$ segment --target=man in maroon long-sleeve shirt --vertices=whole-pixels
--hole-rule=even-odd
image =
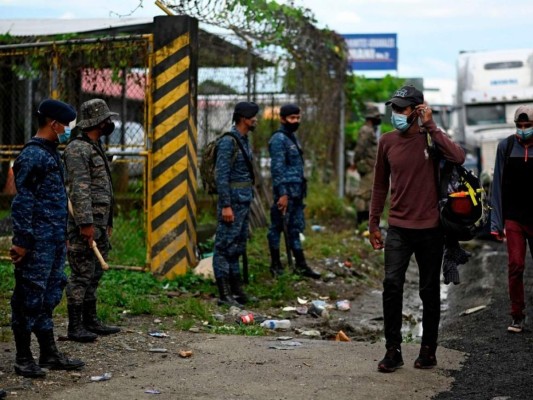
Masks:
[[[444,159],[460,164],[464,162],[465,152],[447,137],[436,125],[432,118],[432,110],[424,103],[423,94],[413,86],[404,86],[398,90],[386,104],[392,107],[391,121],[396,130],[382,136],[379,142],[372,195],[369,226],[371,243],[375,250],[385,248],[385,272],[383,297],[384,325],[387,353],[377,366],[380,372],[392,372],[403,365],[401,350],[402,301],[405,276],[411,257],[414,253],[419,269],[419,292],[423,305],[423,333],[420,353],[414,364],[415,368],[432,368],[437,364],[436,353],[440,315],[440,274],[442,261],[444,238],[439,221],[438,199],[435,175],[435,160],[428,155],[426,130],[430,135]],[[379,224],[389,189],[391,193],[387,237],[383,244]]]

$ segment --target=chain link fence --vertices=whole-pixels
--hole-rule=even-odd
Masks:
[[[72,105],[79,111],[82,103],[93,98],[100,98],[106,101],[111,110],[120,114],[115,119],[115,132],[104,140],[111,163],[115,197],[115,223],[109,263],[117,265],[144,265],[146,261],[145,228],[146,193],[146,115],[148,48],[148,39],[139,35],[125,38],[67,40],[35,44],[27,43],[0,46],[0,233],[3,237],[1,251],[5,257],[10,245],[11,228],[10,205],[16,191],[12,169],[13,162],[25,143],[37,132],[36,111],[40,102],[47,98],[57,98]],[[58,149],[63,152],[64,145]]]

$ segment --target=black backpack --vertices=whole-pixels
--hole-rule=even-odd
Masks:
[[[450,162],[439,157],[439,151],[436,147],[427,133],[429,152],[436,162],[436,176],[438,192],[440,219],[445,234],[460,241],[467,241],[472,239],[483,230],[489,219],[490,207],[485,191],[478,177],[471,171],[460,165]]]
[[[485,191],[479,179],[472,171],[468,170],[462,166],[446,161],[445,160],[440,168],[439,197],[439,207],[441,224],[446,234],[460,241],[466,241],[470,240],[483,230],[483,228],[488,221],[490,213],[490,208]]]

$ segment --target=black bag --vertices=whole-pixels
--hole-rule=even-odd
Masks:
[[[440,220],[446,234],[460,241],[468,241],[475,237],[483,228],[488,221],[490,208],[485,191],[478,177],[471,171],[459,165],[444,161],[440,168],[439,199]]]
[[[478,177],[471,171],[460,165],[442,159],[440,152],[427,132],[428,153],[435,160],[436,166],[435,172],[438,191],[440,219],[445,234],[460,241],[467,241],[472,239],[481,232],[489,220],[490,206],[484,189]]]

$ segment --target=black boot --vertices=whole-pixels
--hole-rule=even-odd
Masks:
[[[39,367],[55,370],[71,370],[81,368],[86,364],[82,361],[77,359],[69,359],[57,349],[54,337],[53,330],[37,332],[35,331],[40,347]]]
[[[240,309],[241,304],[236,301],[232,294],[232,293],[228,278],[217,278],[216,280],[219,291],[219,297],[218,304],[223,305],[239,307]]]
[[[307,265],[303,251],[304,250],[298,249],[300,250],[293,249],[292,251],[295,257],[295,273],[308,277],[315,279],[319,279],[321,277],[320,273],[313,270]]]
[[[30,346],[31,342],[31,333],[32,332],[18,329],[13,329],[16,347],[16,358],[14,368],[16,373],[24,377],[37,378],[41,378],[46,376],[46,374],[35,362],[32,355]]]
[[[282,275],[284,273],[284,269],[280,259],[280,250],[281,249],[277,248],[270,247],[270,251],[271,261],[270,271],[273,277],[277,277]]]
[[[108,326],[104,325],[99,321],[97,317],[96,304],[96,300],[92,300],[94,301],[84,302],[83,307],[83,324],[86,330],[99,335],[108,335],[117,333],[121,331],[120,327],[112,326]]]
[[[69,324],[68,327],[68,339],[79,342],[91,342],[97,339],[97,335],[91,332],[87,331],[83,325],[82,320],[82,313],[83,305],[76,305],[68,305]]]
[[[242,281],[240,273],[237,276],[230,272],[229,282],[231,291],[235,300],[241,305],[246,305],[244,304],[250,303],[257,302],[258,299],[254,296],[248,295],[245,293],[242,287]]]

